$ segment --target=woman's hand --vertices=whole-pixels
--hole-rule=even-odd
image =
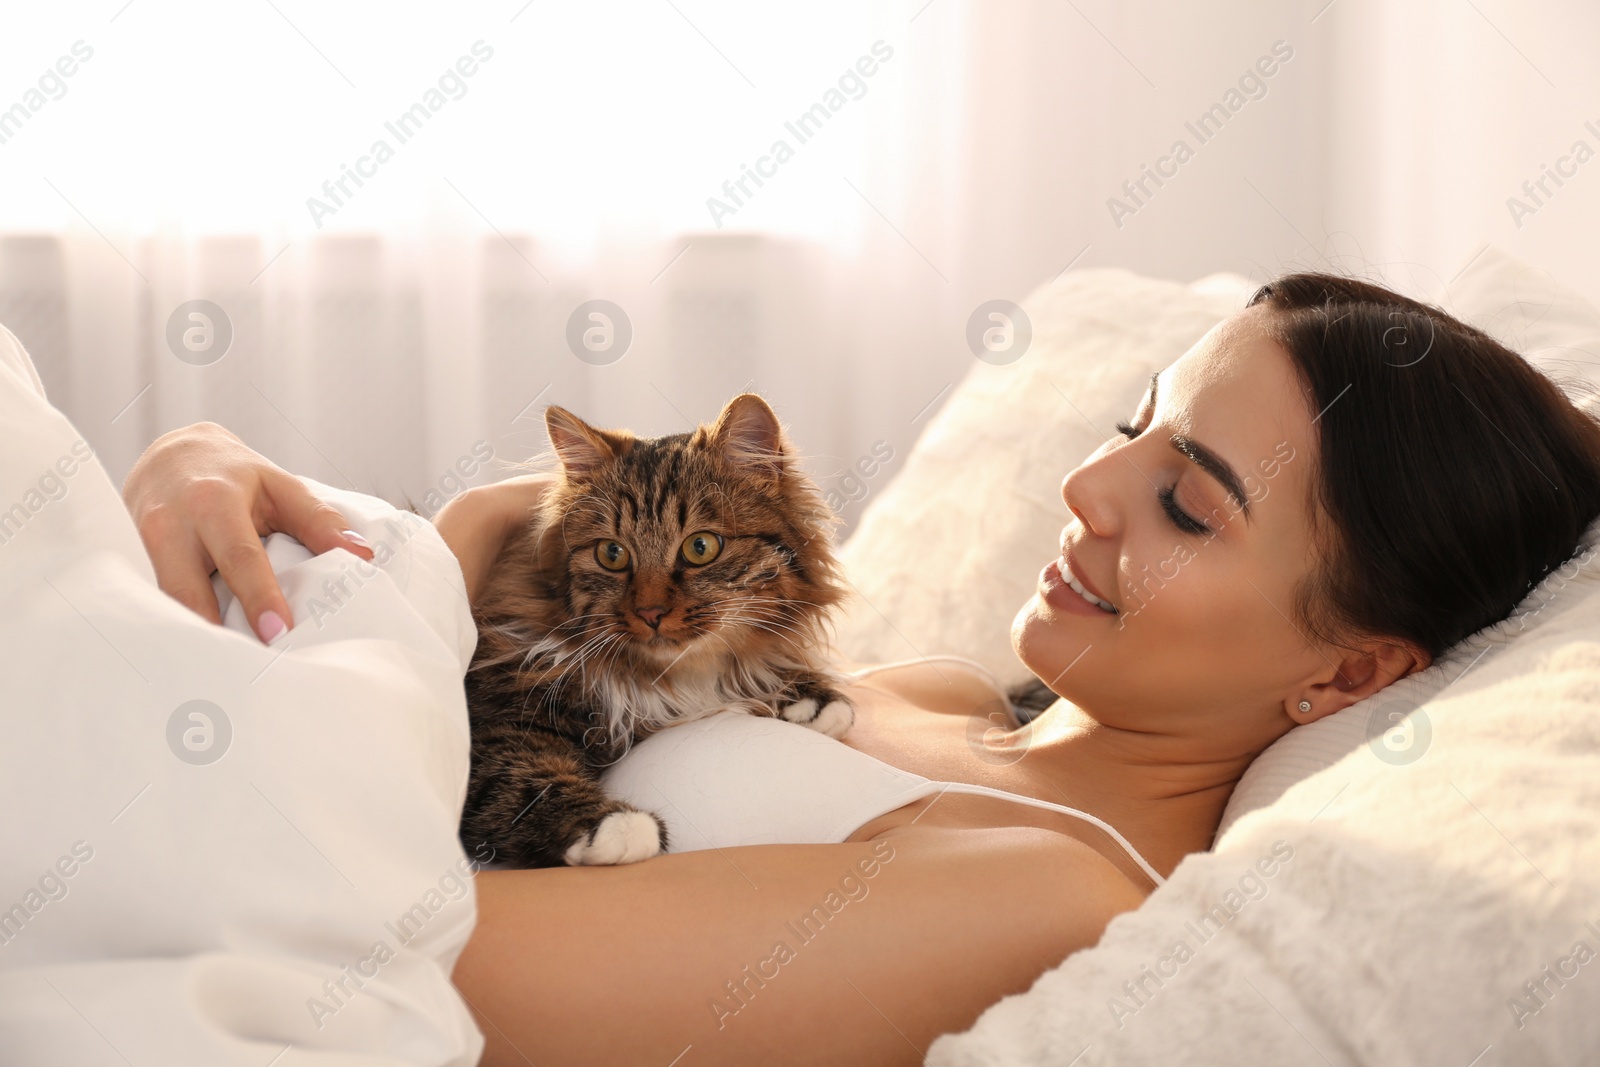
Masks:
[[[433,518],[434,525],[457,558],[463,572],[469,600],[475,604],[490,569],[510,534],[527,521],[530,511],[538,505],[546,492],[560,480],[556,474],[542,473],[514,478],[492,484],[469,489],[449,501]]]
[[[316,555],[340,547],[370,561],[373,551],[336,509],[314,496],[303,483],[257,453],[224,428],[212,423],[199,423],[159,437],[136,462],[123,485],[123,497],[151,559],[161,589],[212,622],[220,622],[220,613],[209,575],[218,570],[239,601],[259,638],[268,643],[292,626],[293,618],[259,538],[273,532],[288,533]]]

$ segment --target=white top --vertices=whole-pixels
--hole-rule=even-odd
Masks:
[[[1076,817],[1106,832],[1158,886],[1165,881],[1119,832],[1101,819],[1077,809],[977,784],[935,781],[895,767],[808,728],[777,719],[724,712],[668,728],[638,743],[602,776],[609,794],[660,816],[668,828],[670,853],[758,844],[812,844],[844,842],[863,825],[884,814],[931,795],[949,792],[993,797]]]

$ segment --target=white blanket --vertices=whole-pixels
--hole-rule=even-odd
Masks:
[[[20,345],[0,328],[0,672],[5,736],[0,761],[6,828],[0,856],[0,1062],[32,1064],[467,1065],[481,1055],[482,1039],[448,975],[476,920],[469,863],[455,837],[470,751],[461,678],[475,641],[459,568],[431,526],[371,498],[318,487],[389,562],[370,568],[342,550],[313,559],[281,538],[272,548],[298,625],[273,647],[262,646],[235,617],[233,630],[208,624],[161,593],[117,492],[74,427],[48,405]]]

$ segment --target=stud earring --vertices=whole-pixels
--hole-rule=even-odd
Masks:
[[[1301,700],[1298,705],[1298,708],[1301,713],[1305,713],[1310,711],[1312,706],[1308,700]]]

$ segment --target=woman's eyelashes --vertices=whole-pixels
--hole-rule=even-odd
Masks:
[[[1158,490],[1157,496],[1163,511],[1173,525],[1182,532],[1196,535],[1210,532],[1210,526],[1188,514],[1175,501],[1175,485]],[[1126,438],[1130,440],[1138,437],[1144,431],[1124,421],[1119,421],[1116,425],[1117,430]]]
[[[1163,510],[1169,519],[1180,531],[1191,534],[1210,533],[1210,526],[1186,513],[1175,501],[1175,487],[1168,487],[1158,491],[1158,496]]]

